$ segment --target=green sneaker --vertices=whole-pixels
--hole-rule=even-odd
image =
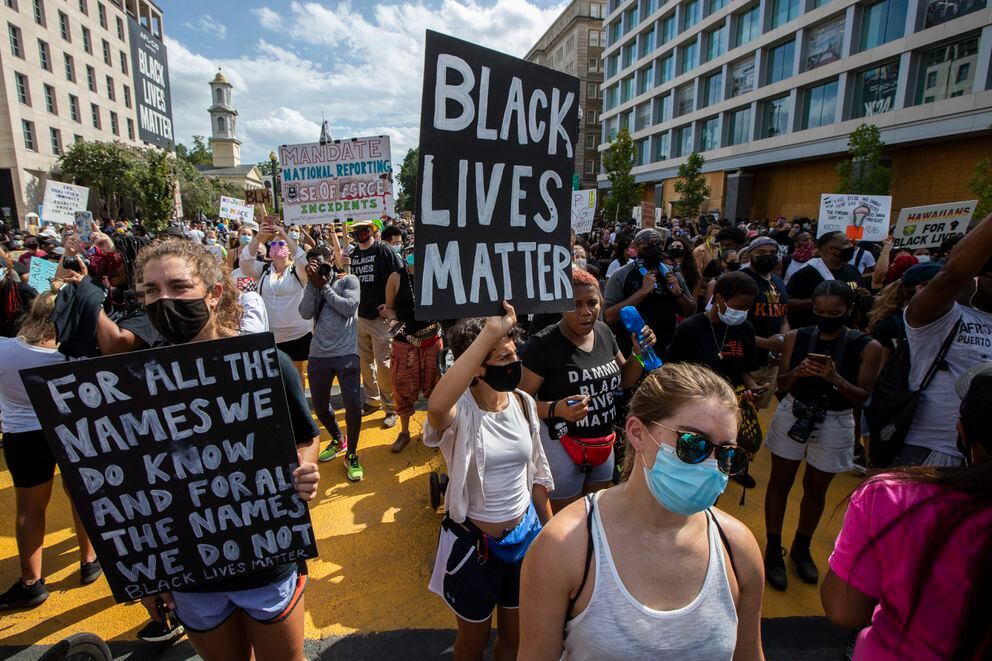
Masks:
[[[364,479],[364,470],[357,454],[349,454],[346,458],[347,475],[349,480],[358,482]]]
[[[325,449],[319,453],[318,458],[320,462],[326,462],[344,454],[347,450],[348,443],[346,436],[339,439],[332,439]]]

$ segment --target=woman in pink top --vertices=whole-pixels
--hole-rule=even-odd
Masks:
[[[976,376],[966,373],[959,382],[959,395],[963,389],[958,426],[964,456],[974,456],[970,467],[962,469],[906,468],[869,480],[852,497],[829,564],[831,568],[820,591],[827,617],[840,626],[861,627],[853,659],[975,659],[992,657],[992,627],[988,627],[988,599],[992,589],[992,449],[992,436],[981,420],[992,404],[992,370],[984,364]]]

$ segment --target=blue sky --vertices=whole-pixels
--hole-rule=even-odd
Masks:
[[[537,40],[567,3],[548,0],[390,0],[379,3],[288,0],[158,0],[164,14],[172,90],[173,115],[177,141],[189,144],[193,135],[209,135],[209,82],[220,66],[234,86],[233,101],[239,112],[238,129],[244,163],[264,159],[279,144],[316,141],[323,112],[336,138],[385,133],[391,137],[393,161],[400,162],[406,150],[417,145],[422,78],[424,30],[430,28],[520,56]]]

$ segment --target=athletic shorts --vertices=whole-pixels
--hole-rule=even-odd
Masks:
[[[546,423],[539,424],[542,444],[549,464],[555,488],[549,495],[552,500],[565,500],[582,495],[586,484],[607,483],[612,479],[614,468],[614,453],[611,451],[609,458],[602,464],[592,467],[589,473],[582,473],[579,467],[571,458],[559,440],[550,438]]]
[[[299,338],[283,342],[277,344],[277,348],[287,354],[293,362],[298,362],[305,361],[309,358],[312,336],[312,332],[308,332],[307,334]]]
[[[250,618],[264,624],[278,623],[288,618],[304,595],[308,577],[295,571],[281,582],[250,589],[222,592],[207,592],[199,593],[172,591],[175,607],[175,615],[187,630],[196,633],[206,633],[223,624],[237,609],[241,609]]]
[[[3,434],[3,452],[14,486],[18,488],[29,488],[39,486],[52,480],[55,472],[56,461],[41,429],[27,432],[7,432]]]
[[[455,523],[451,523],[450,528],[443,524],[440,531],[438,549],[429,589],[440,597],[459,618],[472,622],[484,622],[491,617],[496,607],[515,609],[519,607],[519,587],[521,563],[506,564],[490,552],[484,560],[477,552],[475,535]]]
[[[806,460],[807,464],[821,471],[834,474],[851,470],[853,463],[853,454],[855,439],[855,423],[852,410],[826,412],[824,422],[816,424],[807,442],[803,443],[796,442],[788,436],[788,432],[796,420],[792,412],[794,398],[789,394],[778,405],[765,439],[765,445],[773,455],[789,460]]]

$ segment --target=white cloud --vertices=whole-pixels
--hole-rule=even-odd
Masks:
[[[295,1],[279,12],[267,7],[252,10],[261,27],[270,33],[239,56],[212,61],[172,39],[167,39],[175,125],[177,140],[189,143],[193,134],[209,134],[210,126],[206,108],[210,105],[209,84],[219,65],[234,86],[233,101],[239,112],[238,128],[244,162],[263,160],[277,145],[317,140],[322,114],[328,119],[335,137],[390,134],[394,162],[401,162],[406,150],[418,144],[425,30],[429,28],[518,56],[525,54],[565,6],[543,9],[526,0],[498,0],[487,6],[473,0],[443,0],[435,7],[418,0],[377,4],[367,15],[348,2],[333,4]]]
[[[217,22],[208,14],[204,14],[194,23],[187,22],[185,25],[189,29],[222,39],[226,39],[227,30],[226,26]]]

